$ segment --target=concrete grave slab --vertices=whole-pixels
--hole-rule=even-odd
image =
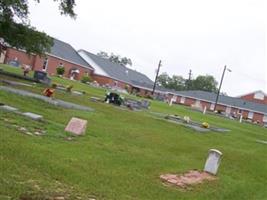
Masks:
[[[44,118],[42,117],[44,116],[40,115],[34,113],[28,112],[24,112],[26,113],[22,113],[22,115],[32,119],[35,120],[41,120]]]
[[[256,142],[263,144],[267,144],[267,141],[261,140],[256,140]]]
[[[72,94],[77,95],[83,95],[83,93],[78,91],[73,91]]]
[[[69,109],[75,109],[85,111],[93,111],[95,110],[89,107],[76,104],[57,99],[52,99],[48,97],[23,90],[12,88],[4,86],[0,86],[0,90],[1,90],[17,94],[18,95],[20,95],[34,98],[39,99],[53,105],[58,106]]]
[[[85,133],[87,125],[87,120],[85,120],[73,117],[69,122],[65,129],[65,131],[70,132],[78,136],[81,135],[83,135]]]
[[[0,109],[12,112],[18,111],[18,109],[17,108],[6,105],[2,105],[1,107],[0,105]]]
[[[206,181],[211,181],[216,180],[216,177],[206,172],[203,172],[195,170],[190,170],[190,171],[183,174],[164,174],[160,176],[161,180],[165,181],[167,183],[180,187],[180,188],[185,189],[190,186],[200,184]]]

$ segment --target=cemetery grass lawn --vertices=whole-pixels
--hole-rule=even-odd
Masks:
[[[51,196],[62,195],[72,199],[87,199],[91,198],[124,200],[131,199],[206,199],[228,199],[232,200],[243,199],[267,200],[267,145],[255,142],[258,140],[267,140],[267,129],[249,124],[243,124],[215,116],[202,114],[185,107],[177,105],[170,107],[162,102],[153,101],[150,111],[133,112],[103,103],[90,102],[89,98],[93,96],[104,97],[105,90],[90,87],[81,83],[53,77],[53,81],[65,85],[73,84],[75,90],[87,92],[84,96],[71,95],[64,92],[57,92],[56,98],[95,108],[95,112],[88,112],[65,109],[51,105],[35,99],[15,95],[0,90],[0,102],[17,107],[22,111],[33,112],[44,116],[45,122],[36,122],[15,114],[0,111],[0,199],[19,199],[20,195],[30,196],[34,199],[46,199]],[[203,169],[209,148],[216,148],[223,152],[223,158],[216,181],[192,187],[188,190],[184,191],[171,186],[164,185],[159,178],[160,174],[171,173],[182,173],[192,169]],[[188,115],[194,120],[203,121],[219,127],[231,129],[229,133],[225,134],[212,132],[202,133],[168,122],[160,118],[157,113]],[[70,135],[64,131],[64,127],[73,116],[88,120],[88,126],[85,136],[77,137],[72,141],[66,141],[64,138]],[[31,136],[21,133],[14,125],[22,126],[33,132],[38,129],[44,130],[46,134],[42,136]],[[39,93],[45,88],[38,84],[33,87],[16,87]]]

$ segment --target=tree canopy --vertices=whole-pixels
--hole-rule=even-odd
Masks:
[[[128,65],[132,66],[132,61],[131,59],[126,57],[122,57],[119,55],[113,53],[109,54],[108,53],[104,51],[100,51],[100,52],[96,54],[101,57],[109,60],[114,63],[120,64],[124,66]]]
[[[44,32],[40,32],[30,25],[28,18],[29,12],[29,6],[27,0],[0,0],[0,39],[1,45],[7,44],[13,47],[20,49],[24,49],[28,53],[34,53],[40,55],[44,54],[45,52],[49,52],[51,47],[53,44],[53,39]],[[74,12],[75,0],[53,0],[59,3],[59,10],[62,15],[67,15],[73,18],[77,17]],[[34,0],[39,3],[41,0]]]
[[[195,79],[190,80],[188,79],[183,78],[182,76],[174,75],[171,77],[165,72],[160,75],[159,76],[157,80],[158,84],[166,88],[173,89],[178,91],[185,90],[199,90],[212,92],[216,92],[217,90],[217,84],[218,84],[214,77],[210,75],[204,75],[206,76],[200,75]]]

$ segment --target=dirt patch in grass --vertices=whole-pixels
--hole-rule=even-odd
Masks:
[[[183,174],[164,174],[160,176],[161,180],[162,180],[166,183],[177,186],[178,187],[183,189],[187,189],[190,186],[200,184],[206,181],[213,181],[217,179],[216,177],[206,172],[195,170],[191,170]]]

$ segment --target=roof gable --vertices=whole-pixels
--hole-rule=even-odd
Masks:
[[[143,84],[153,85],[153,81],[152,81],[145,75],[141,73],[131,69],[119,64],[115,63],[112,62],[107,59],[103,58],[91,53],[84,50],[80,50],[78,51],[80,54],[83,53],[90,59],[86,59],[89,63],[91,59],[95,64],[96,64],[111,78],[117,79],[130,84],[137,85],[137,86]],[[96,69],[95,74],[100,73]]]
[[[54,42],[53,46],[51,48],[50,54],[53,56],[61,58],[67,61],[72,62],[75,64],[77,64],[86,67],[91,68],[88,64],[76,51],[70,44],[64,42],[54,38],[53,42]]]

